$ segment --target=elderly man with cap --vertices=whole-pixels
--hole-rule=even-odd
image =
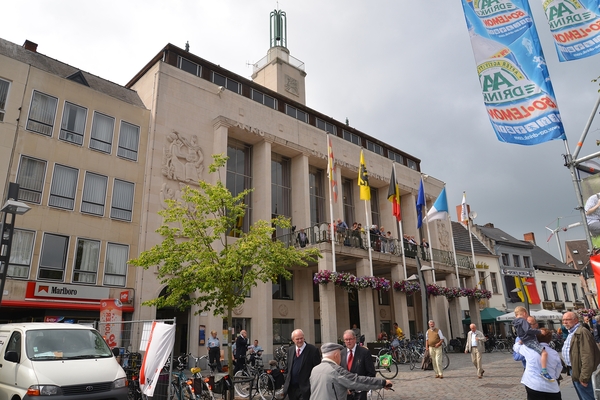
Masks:
[[[348,390],[364,391],[373,390],[384,388],[391,388],[392,382],[384,379],[357,375],[340,366],[342,345],[333,343],[324,343],[321,347],[323,358],[321,363],[313,368],[310,378],[311,396],[312,400],[329,399],[346,400]]]

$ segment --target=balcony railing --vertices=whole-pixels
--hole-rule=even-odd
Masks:
[[[414,258],[418,255],[423,261],[431,261],[431,256],[428,249],[420,245],[413,244],[393,238],[387,238],[376,235],[372,235],[368,232],[337,228],[334,232],[334,239],[336,247],[340,246],[367,250],[367,239],[373,251],[401,256],[404,251],[405,257]],[[276,239],[283,242],[288,246],[293,246],[301,248],[322,243],[327,243],[331,242],[331,232],[328,224],[325,223],[297,230],[292,233],[279,236]],[[433,248],[433,261],[439,263],[454,267],[454,256],[452,252]],[[461,255],[457,255],[458,268],[473,269],[474,267],[470,257]]]

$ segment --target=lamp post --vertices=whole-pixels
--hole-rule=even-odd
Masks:
[[[523,292],[524,299],[525,305],[528,315],[530,314],[530,306],[527,294],[523,289],[524,288],[516,288],[510,291],[514,293]],[[529,286],[533,283],[526,281],[521,283],[524,286]]]
[[[406,280],[413,281],[418,280],[420,284],[421,295],[424,303],[421,308],[422,308],[422,317],[424,326],[423,335],[428,329],[428,323],[429,319],[428,314],[428,297],[426,285],[423,273],[425,271],[432,270],[435,268],[426,266],[421,268],[420,260],[417,254],[416,259],[417,263],[418,275],[413,275]]]
[[[0,211],[4,213],[2,223],[2,228],[0,234],[0,261],[2,268],[0,275],[1,280],[0,285],[0,308],[1,306],[5,284],[7,277],[8,270],[11,252],[12,242],[14,231],[14,224],[17,213],[19,215],[25,214],[31,209],[27,204],[17,201],[19,189],[19,185],[13,182],[9,183],[8,195],[8,199]]]

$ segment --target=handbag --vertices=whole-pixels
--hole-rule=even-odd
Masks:
[[[422,363],[421,368],[424,370],[433,370],[433,363],[431,357],[429,353],[429,350],[426,350],[424,354]]]

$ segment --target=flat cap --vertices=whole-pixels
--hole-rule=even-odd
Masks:
[[[335,350],[340,350],[344,348],[342,345],[334,343],[329,342],[327,343],[322,344],[321,348],[321,352],[324,354],[331,352]]]

